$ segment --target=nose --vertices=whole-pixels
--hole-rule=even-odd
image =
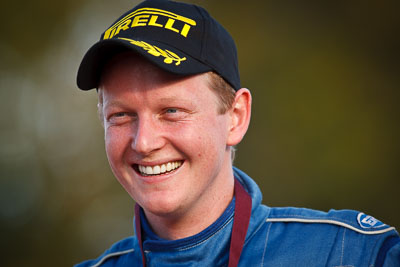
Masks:
[[[139,154],[148,155],[155,151],[161,149],[165,144],[165,139],[162,137],[161,130],[154,118],[143,118],[138,120],[138,122],[136,125],[132,142],[132,149]]]

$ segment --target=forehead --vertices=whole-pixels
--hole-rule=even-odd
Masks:
[[[139,78],[143,77],[152,76],[156,78],[166,82],[170,80],[178,80],[184,77],[175,74],[169,73],[157,67],[143,57],[139,55],[132,52],[127,52],[118,54],[113,57],[105,64],[101,74],[100,83],[100,87],[109,80],[116,77],[120,78],[126,76],[125,79],[132,78],[129,80],[140,80]],[[137,76],[133,75],[136,73],[140,75]]]

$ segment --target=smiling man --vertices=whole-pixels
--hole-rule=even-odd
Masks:
[[[211,78],[215,77],[208,74],[200,74],[188,76],[181,76],[165,72],[134,53],[129,52],[118,55],[107,64],[99,86],[99,109],[105,130],[106,150],[111,167],[116,177],[133,199],[143,207],[147,218],[156,234],[164,239],[175,239],[187,237],[200,232],[215,221],[223,212],[231,201],[233,194],[233,174],[230,147],[238,143],[246,132],[250,117],[250,92],[246,89],[240,89],[233,100],[232,107],[229,111],[220,112],[220,104],[216,92],[210,89]]]
[[[234,148],[243,138],[249,125],[251,110],[251,95],[249,90],[241,87],[240,83],[235,43],[227,31],[202,8],[194,5],[161,0],[148,0],[125,13],[103,33],[100,40],[89,49],[81,63],[78,73],[78,86],[83,90],[98,89],[98,109],[105,133],[106,152],[112,171],[120,183],[135,201],[135,235],[116,243],[97,259],[84,262],[78,266],[384,266],[400,266],[400,239],[395,229],[365,214],[349,210],[324,212],[295,208],[271,208],[261,204],[262,195],[254,181],[243,172],[232,166]]]

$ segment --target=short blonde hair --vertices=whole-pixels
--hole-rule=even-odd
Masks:
[[[236,94],[236,92],[231,85],[224,80],[221,76],[214,72],[211,71],[206,73],[208,79],[209,87],[215,92],[219,99],[219,107],[218,111],[220,114],[224,114],[231,108],[235,98]]]

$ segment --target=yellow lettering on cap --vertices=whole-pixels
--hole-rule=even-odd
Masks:
[[[174,25],[175,21],[176,20],[169,18],[165,26],[165,28],[173,31],[179,33],[179,30],[174,28],[173,27],[173,23]]]
[[[182,29],[181,34],[182,35],[185,37],[187,37],[189,31],[191,27],[192,26],[190,26],[187,24],[185,24]]]
[[[175,32],[182,35],[182,36],[187,37],[192,26],[196,26],[196,21],[191,19],[165,10],[153,8],[140,8],[127,15],[123,18],[115,23],[109,28],[104,33],[103,39],[109,39],[114,37],[119,34],[121,30],[123,31],[129,29],[128,24],[132,23],[130,27],[147,26],[163,27],[164,28]],[[184,23],[182,29],[178,29],[173,27],[176,20]],[[159,16],[169,18],[165,24],[160,24],[158,20]]]
[[[117,27],[115,34],[112,35],[117,35],[120,31],[121,30],[125,30],[129,29],[129,26],[127,26],[131,23],[131,19],[130,21],[129,19],[125,21]]]
[[[152,15],[148,24],[150,26],[163,27],[163,25],[161,24],[156,23],[156,22],[158,18],[158,16],[154,15]]]
[[[107,39],[112,38],[115,34],[115,30],[117,29],[113,28],[108,29],[105,33],[104,36],[103,40],[104,39]]]
[[[148,25],[147,24],[149,15],[139,15],[135,17],[134,17],[131,27],[144,26]]]

